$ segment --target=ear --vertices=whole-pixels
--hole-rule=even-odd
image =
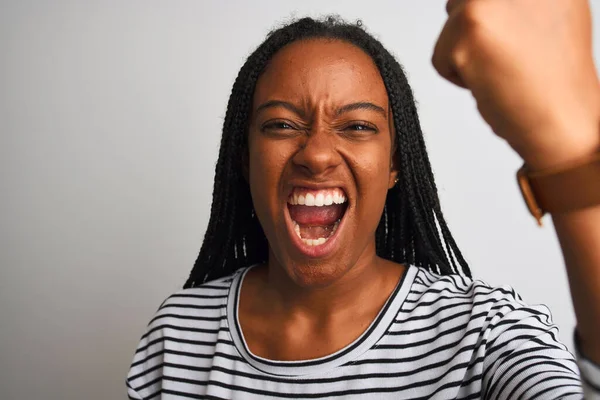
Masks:
[[[398,155],[395,149],[396,145],[395,147],[394,145],[394,150],[391,156],[390,168],[388,184],[388,189],[392,189],[397,183],[399,179],[399,169],[398,165],[399,165]]]
[[[398,177],[398,172],[394,165],[390,170],[388,185],[388,189],[392,189],[397,183],[399,178]]]

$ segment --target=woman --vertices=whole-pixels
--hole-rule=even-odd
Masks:
[[[274,31],[245,62],[233,87],[227,110],[217,166],[210,222],[200,254],[184,290],[166,299],[140,342],[128,376],[128,394],[131,399],[182,398],[393,398],[412,399],[581,398],[585,387],[589,398],[600,395],[600,317],[600,205],[552,214],[567,265],[578,322],[581,378],[574,358],[556,338],[556,329],[545,306],[528,306],[509,288],[492,288],[470,278],[470,272],[442,216],[411,90],[400,66],[383,46],[361,28],[332,19],[317,21],[306,18]],[[432,62],[444,77],[472,91],[485,121],[522,156],[529,171],[542,171],[593,155],[600,150],[600,89],[591,56],[589,10],[586,1],[518,2],[448,1],[449,19],[438,42]]]

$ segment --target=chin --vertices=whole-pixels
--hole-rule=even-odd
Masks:
[[[350,269],[349,265],[342,262],[330,260],[316,260],[294,261],[291,260],[283,267],[288,275],[298,286],[306,288],[325,288],[339,281]]]
[[[285,248],[288,246],[282,246],[274,249],[270,245],[269,258],[269,266],[272,268],[277,268],[279,273],[283,272],[286,280],[290,280],[299,287],[316,289],[329,287],[337,282],[341,279],[350,271],[357,261],[352,255],[347,252],[337,252],[326,258],[319,258],[319,259],[308,257],[294,248]]]

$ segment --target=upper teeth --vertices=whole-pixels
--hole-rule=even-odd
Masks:
[[[342,189],[334,189],[312,190],[295,189],[289,197],[287,202],[292,205],[321,206],[326,206],[334,204],[344,204],[347,200],[345,195]]]

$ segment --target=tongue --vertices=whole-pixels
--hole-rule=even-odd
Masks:
[[[332,225],[343,216],[345,205],[343,204],[335,204],[328,206],[322,206],[318,207],[314,206],[294,205],[287,204],[290,213],[290,217],[300,225],[323,226]]]

